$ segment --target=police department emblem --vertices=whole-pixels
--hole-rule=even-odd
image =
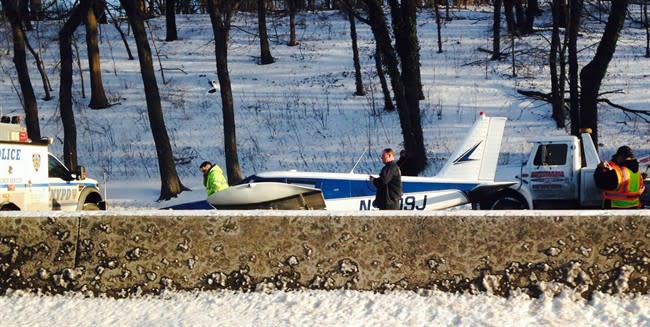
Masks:
[[[38,172],[38,171],[40,167],[41,162],[41,158],[40,154],[36,153],[32,155],[32,160],[34,169]]]

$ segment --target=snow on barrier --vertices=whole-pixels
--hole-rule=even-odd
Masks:
[[[314,289],[350,289],[378,291],[435,289],[453,292],[484,292],[504,296],[523,292],[535,297],[544,294],[554,294],[566,287],[574,289],[587,298],[595,291],[607,293],[647,293],[650,264],[650,212],[645,210],[629,211],[483,211],[334,213],[323,211],[170,211],[69,213],[39,215],[32,213],[4,213],[0,220],[0,292],[10,289],[26,289],[51,294],[73,291],[91,295],[105,294],[117,297],[155,293],[167,290],[196,290],[227,289],[247,291]]]

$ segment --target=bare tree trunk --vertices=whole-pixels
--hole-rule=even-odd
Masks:
[[[571,132],[572,135],[579,136],[581,124],[580,119],[580,104],[579,81],[577,51],[577,39],[580,28],[581,21],[580,17],[582,12],[583,4],[582,0],[574,0],[569,2],[569,19],[567,32],[568,36],[568,51],[569,81],[570,103],[570,110]]]
[[[260,41],[260,49],[261,53],[260,58],[260,65],[272,64],[275,60],[271,54],[266,24],[266,0],[258,0],[257,3],[258,21],[258,25]]]
[[[103,85],[101,70],[100,58],[98,41],[97,20],[96,20],[94,4],[96,0],[82,0],[81,3],[86,2],[86,6],[87,8],[85,17],[86,37],[86,42],[89,61],[89,67],[91,90],[91,97],[89,107],[93,109],[101,109],[110,107]]]
[[[491,60],[499,60],[501,56],[500,51],[500,36],[501,14],[502,0],[494,0],[493,7],[494,5],[493,18],[493,26],[492,33],[493,31],[492,53]]]
[[[412,84],[409,96],[404,83],[404,79],[398,68],[398,60],[395,51],[391,45],[391,41],[384,13],[381,4],[378,0],[368,0],[366,1],[370,26],[378,46],[381,51],[383,61],[390,77],[393,90],[396,99],[397,109],[400,119],[400,124],[404,140],[404,147],[411,159],[404,171],[404,175],[416,175],[422,171],[426,164],[426,158],[423,145],[421,127],[412,125],[414,121],[419,121],[419,106],[417,103],[417,93]],[[413,112],[409,106],[415,106],[418,112],[417,117],[412,117]],[[419,131],[413,130],[419,128]]]
[[[396,0],[388,0],[390,6],[393,20],[393,33],[395,37],[395,47],[400,59],[405,89],[408,92],[416,92],[418,101],[424,99],[424,95],[422,88],[419,65],[420,61],[419,52],[419,41],[417,37],[417,29],[415,0],[402,0],[399,2]],[[419,117],[419,104],[417,108]],[[410,109],[414,108],[412,103]]]
[[[39,21],[43,19],[43,10],[42,1],[40,0],[30,0],[29,2],[30,6],[30,10],[31,16],[30,14],[30,19],[35,21]]]
[[[50,92],[51,88],[51,85],[47,76],[44,65],[42,61],[39,56],[30,44],[27,38],[25,40],[25,44],[27,48],[30,52],[34,58],[36,62],[37,68],[41,77],[45,94],[44,100],[48,101],[52,99]]]
[[[29,2],[24,0],[19,0],[16,6],[19,17],[19,20],[22,22],[24,30],[28,31],[32,31],[33,27],[31,23],[29,9]]]
[[[182,185],[177,173],[172,151],[164,121],[159,91],[157,85],[152,59],[152,53],[148,41],[144,23],[144,14],[139,8],[137,1],[127,0],[119,0],[125,10],[136,41],[148,112],[148,116],[156,148],[161,180],[161,190],[159,200],[168,200],[175,197],[183,191],[188,189]]]
[[[347,13],[350,25],[350,31],[352,43],[353,57],[353,61],[355,72],[355,83],[356,87],[355,96],[362,96],[366,94],[363,85],[360,62],[359,58],[359,54],[357,42],[357,38],[356,25],[355,18],[352,12]]]
[[[120,27],[117,20],[115,18],[112,14],[110,10],[105,11],[110,15],[114,26],[119,33],[120,35],[128,55],[129,60],[134,60],[134,58],[132,54],[126,38],[126,36]]]
[[[561,128],[565,128],[564,96],[564,90],[560,81],[561,77],[558,73],[558,58],[563,50],[560,43],[560,25],[559,21],[560,17],[560,0],[554,0],[552,4],[552,12],[553,22],[551,40],[551,46],[549,56],[549,63],[551,78],[551,94],[552,116],[556,123],[556,127]]]
[[[612,1],[610,12],[603,35],[593,59],[582,69],[580,74],[581,92],[581,128],[591,128],[592,132],[591,136],[595,144],[598,145],[597,122],[597,99],[599,90],[609,64],[615,51],[620,31],[623,26],[629,0],[620,0],[616,1]]]
[[[369,24],[373,33],[381,62],[390,79],[398,110],[405,109],[407,105],[404,93],[404,88],[400,72],[398,66],[398,59],[394,49],[391,44],[391,40],[385,16],[380,3],[376,0],[367,0]]]
[[[507,32],[512,35],[517,35],[517,28],[514,16],[514,1],[516,0],[503,0],[504,9],[504,13],[506,20],[506,22]]]
[[[385,75],[383,66],[383,62],[381,54],[381,49],[377,46],[376,48],[375,55],[374,55],[377,73],[380,80],[380,83],[384,100],[384,110],[390,112],[395,110],[395,106],[393,103],[390,92]]]
[[[443,51],[442,47],[441,30],[441,23],[439,7],[438,0],[434,0],[434,5],[433,3],[435,15],[435,19],[437,30],[437,37],[438,53],[442,53]]]
[[[80,55],[77,42],[75,41],[73,45],[75,49],[76,61],[79,73],[79,76],[81,91],[82,98],[86,99],[85,90],[85,86],[83,74],[83,70],[81,66],[81,62]]]
[[[178,39],[176,22],[175,4],[176,0],[166,0],[165,14],[166,22],[166,41],[170,42],[171,41],[175,41]]]
[[[424,98],[422,88],[419,65],[419,43],[417,37],[416,9],[414,0],[401,0],[401,4],[394,0],[388,0],[393,18],[393,30],[395,37],[395,47],[400,59],[402,70],[401,80],[404,86],[404,93],[407,106],[403,108],[398,107],[399,111],[406,110],[408,114],[400,115],[400,119],[408,119],[408,129],[404,131],[405,135],[404,149],[406,150],[409,159],[402,168],[405,175],[416,175],[423,171],[426,166],[426,152],[424,145],[421,123],[419,101]]]
[[[526,23],[525,20],[525,15],[523,6],[522,1],[524,0],[514,0],[513,3],[514,3],[515,17],[516,21],[515,24],[518,35],[522,35],[524,31],[524,27]]]
[[[63,156],[64,164],[71,169],[75,170],[78,164],[77,157],[77,142],[76,124],[74,115],[72,99],[73,71],[73,64],[72,37],[74,32],[82,22],[83,18],[83,13],[88,10],[83,1],[72,9],[68,18],[59,32],[59,48],[61,61],[59,99],[59,107],[64,134],[63,147]]]
[[[290,39],[288,43],[289,46],[294,46],[298,45],[296,34],[296,16],[297,6],[296,1],[299,1],[297,0],[287,0],[287,2],[289,13],[290,21],[289,25],[290,29]]]
[[[527,35],[533,33],[533,27],[535,19],[539,10],[539,6],[538,5],[537,0],[528,0],[526,9],[525,14],[525,19],[524,23],[522,27],[522,32]]]
[[[224,137],[226,156],[226,166],[229,184],[234,185],[242,180],[242,175],[238,159],[236,139],[236,128],[234,114],[234,106],[227,62],[227,43],[231,19],[238,6],[238,0],[223,0],[219,3],[215,3],[215,0],[207,0],[207,5],[212,24],[213,32],[215,40],[215,52],[220,91],[222,102]]]
[[[18,7],[14,0],[0,0],[3,6],[3,10],[8,18],[12,31],[14,56],[13,60],[15,65],[21,90],[23,96],[26,126],[29,137],[34,140],[40,140],[41,136],[37,105],[36,99],[29,75],[29,72],[26,60],[25,41],[25,34],[22,28],[22,20],[17,9]]]

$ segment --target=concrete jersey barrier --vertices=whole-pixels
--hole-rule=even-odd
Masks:
[[[407,212],[390,212],[260,211],[170,211],[59,213],[4,213],[0,219],[0,290],[25,289],[51,294],[73,291],[91,295],[104,294],[117,297],[156,293],[166,290],[193,290],[228,289],[246,291],[317,289],[348,289],[376,291],[405,290],[425,291],[434,289],[453,292],[489,293],[504,296],[522,292],[533,296],[557,292],[568,286],[588,298],[595,291],[607,293],[648,293],[649,268],[650,212],[645,210],[627,211],[522,211],[512,212],[459,211],[419,213]]]

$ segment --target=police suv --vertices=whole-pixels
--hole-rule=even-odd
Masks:
[[[86,177],[85,169],[82,165],[74,172],[70,171],[58,158],[48,152],[49,140],[29,141],[25,128],[20,126],[20,117],[9,117],[3,116],[0,121],[0,211],[11,210],[37,211],[58,210],[72,211],[77,210],[105,210],[106,204],[100,193],[97,181]]]

